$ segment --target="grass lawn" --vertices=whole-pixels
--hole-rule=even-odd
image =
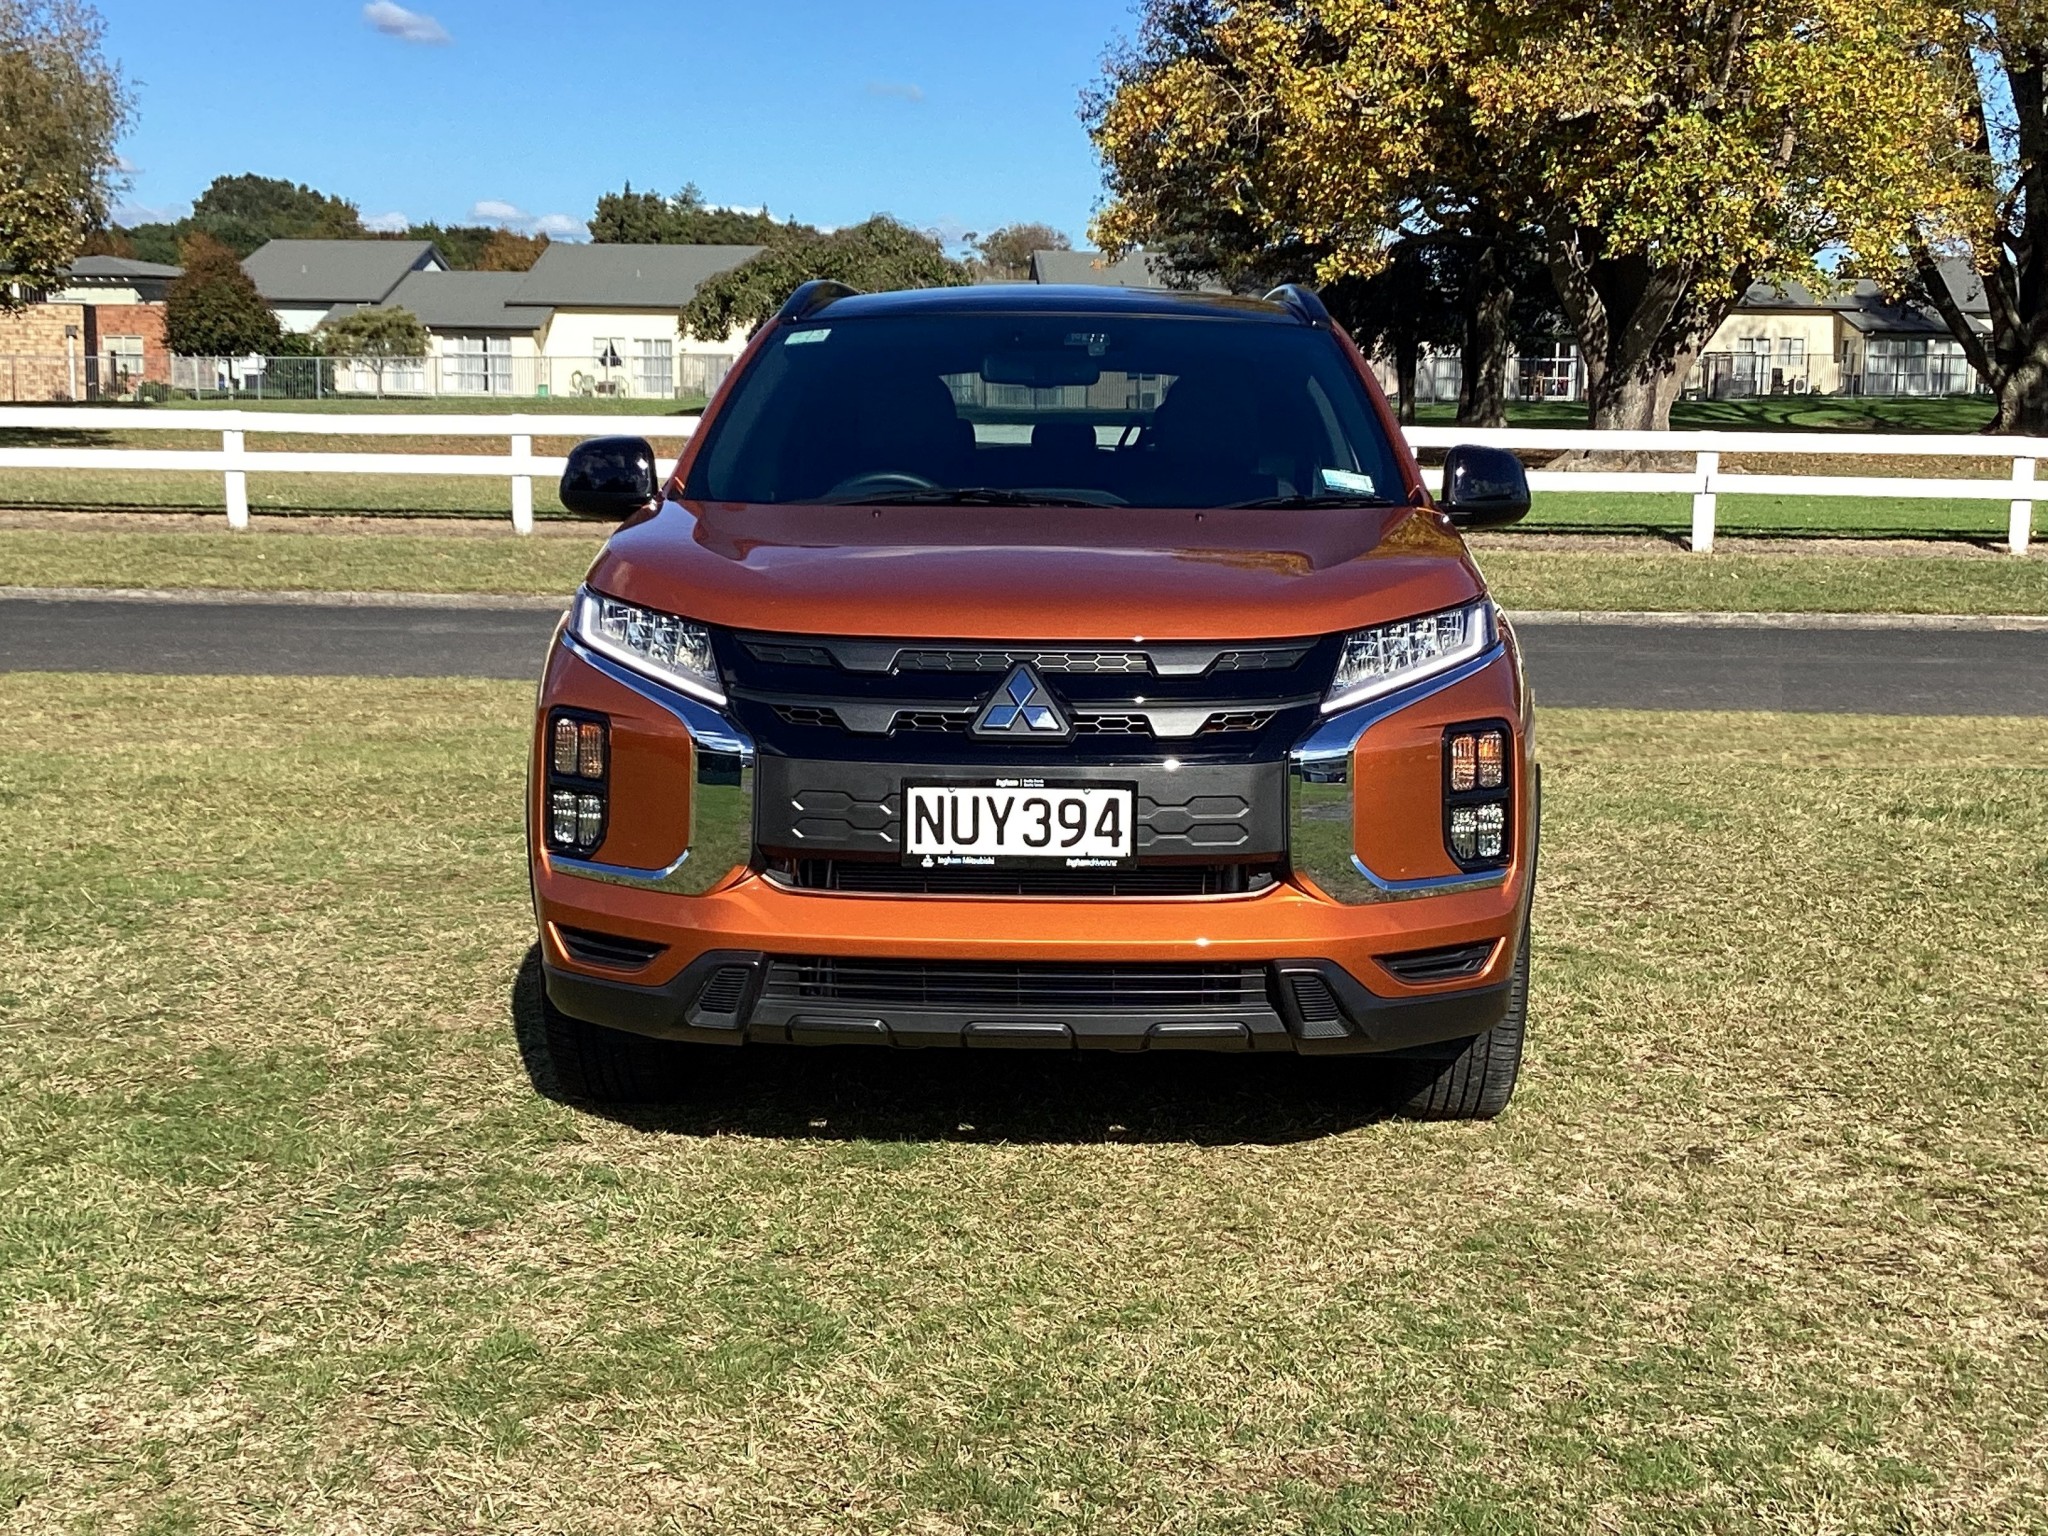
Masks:
[[[297,413],[417,414],[495,415],[500,414],[653,415],[695,414],[706,404],[703,396],[668,399],[621,399],[590,397],[515,398],[481,396],[473,397],[387,398],[332,397],[315,400],[232,400],[228,399],[176,400],[156,403],[110,402],[122,409],[198,411],[239,410]]]
[[[2048,1527],[2048,1116],[2042,1109],[2048,723],[1550,713],[1531,1054],[1516,1105],[1492,1127],[1383,1122],[1357,1063],[1235,1059],[715,1056],[691,1102],[608,1119],[536,1095],[521,1057],[518,982],[530,939],[517,810],[529,687],[513,684],[0,676],[0,788],[16,850],[0,871],[0,1181],[0,1526],[26,1531],[1007,1532],[2027,1532]]]
[[[1959,433],[1981,432],[1994,418],[1994,404],[1988,396],[1901,398],[1795,395],[1746,400],[1680,401],[1673,406],[1671,426],[1679,430],[1767,430]],[[1588,426],[1585,404],[1553,401],[1515,401],[1507,406],[1508,421],[1514,426],[1579,429]],[[1419,406],[1419,425],[1442,426],[1455,423],[1456,407],[1450,403]]]
[[[247,534],[0,529],[0,586],[295,589],[566,594],[578,583],[602,541],[604,529],[593,528],[586,537],[531,537],[413,533],[330,534],[263,529]],[[1707,558],[1679,552],[1646,554],[1519,549],[1490,544],[1478,556],[1501,602],[1513,608],[2048,613],[2048,560],[1719,553]]]

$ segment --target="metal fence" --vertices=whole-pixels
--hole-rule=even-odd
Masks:
[[[142,359],[117,354],[0,356],[0,400],[16,403],[91,403],[139,398],[227,400],[418,399],[584,399],[589,401],[705,398],[714,392],[736,361],[736,356],[653,350],[621,357],[615,350],[592,358],[518,356],[493,348],[462,349],[452,338],[449,349],[427,357],[380,359],[314,356],[152,357],[146,370]]]

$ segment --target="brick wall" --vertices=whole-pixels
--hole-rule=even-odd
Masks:
[[[77,336],[69,342],[70,355],[76,359],[77,397],[82,400],[85,394],[87,345],[85,307],[78,304],[48,303],[33,305],[20,313],[0,314],[0,399],[37,402],[72,399],[71,370],[67,365],[66,327],[74,327]]]
[[[162,304],[107,304],[87,306],[88,342],[95,355],[105,355],[107,337],[141,337],[143,344],[143,370],[131,384],[145,380],[168,383],[170,379],[169,351],[165,339],[165,310]],[[112,393],[114,380],[106,379],[107,393]]]

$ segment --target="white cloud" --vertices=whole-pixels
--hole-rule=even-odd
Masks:
[[[377,31],[409,43],[428,45],[445,45],[452,42],[451,36],[433,16],[409,10],[389,0],[373,0],[363,8],[363,18]]]
[[[140,204],[132,201],[122,201],[113,208],[111,216],[114,222],[126,228],[145,223],[172,223],[189,215],[191,208],[189,202],[157,206]]]
[[[890,81],[869,81],[866,88],[869,95],[881,98],[892,98],[911,103],[922,103],[925,98],[925,91],[915,83]]]
[[[588,227],[584,221],[566,213],[532,214],[512,203],[497,199],[484,199],[474,203],[469,213],[470,222],[497,226],[527,234],[544,234],[553,239],[583,240],[588,238]]]
[[[412,221],[407,215],[401,212],[389,212],[365,217],[361,221],[366,230],[379,233],[401,233],[411,227]]]

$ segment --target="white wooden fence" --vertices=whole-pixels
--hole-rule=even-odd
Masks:
[[[698,418],[676,416],[412,415],[0,407],[0,430],[219,433],[220,449],[166,450],[129,447],[0,447],[0,468],[212,472],[224,475],[228,526],[248,527],[247,477],[250,473],[440,475],[506,479],[514,531],[532,531],[534,476],[559,476],[566,461],[533,454],[533,439],[625,434],[673,440],[693,433]],[[1691,455],[1691,470],[1534,471],[1529,478],[1536,491],[1641,492],[1691,496],[1693,550],[1712,551],[1718,500],[1721,496],[1770,495],[1975,500],[2008,504],[2008,549],[2024,554],[2031,532],[2037,460],[2048,456],[2048,439],[1951,435],[1760,432],[1618,432],[1509,428],[1410,427],[1406,433],[1414,447],[1439,449],[1463,442],[1529,451]],[[1732,473],[1720,469],[1723,455],[1778,454],[2008,460],[2009,479]],[[245,446],[249,433],[387,437],[456,436],[504,441],[507,454],[254,451]]]

